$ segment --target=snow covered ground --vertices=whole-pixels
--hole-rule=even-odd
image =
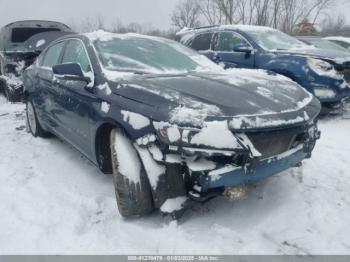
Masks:
[[[295,254],[350,254],[350,120],[338,118],[321,120],[322,139],[318,144],[312,159],[306,162],[303,166],[264,181],[251,190],[247,198],[240,202],[232,203],[223,198],[216,199],[209,203],[195,207],[179,222],[171,222],[169,218],[164,218],[157,212],[145,218],[124,220],[117,212],[113,186],[111,177],[102,174],[84,158],[68,145],[55,138],[45,139],[35,139],[26,133],[24,126],[24,106],[20,104],[9,104],[0,96],[0,254],[157,254]]]

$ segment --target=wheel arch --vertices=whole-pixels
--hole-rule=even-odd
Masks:
[[[101,171],[106,174],[111,174],[113,173],[112,162],[110,151],[110,134],[113,129],[118,128],[124,130],[122,131],[126,133],[126,135],[130,137],[126,129],[120,124],[116,122],[108,121],[105,122],[100,124],[96,131],[94,138],[94,148],[96,159],[96,161]]]

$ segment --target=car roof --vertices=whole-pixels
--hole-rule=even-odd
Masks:
[[[269,27],[264,26],[246,25],[212,25],[214,26],[209,26],[193,28],[184,28],[178,32],[177,31],[177,35],[181,35],[189,33],[195,33],[203,31],[222,30],[231,30],[250,31],[277,31],[276,29]]]
[[[325,39],[329,40],[342,41],[348,43],[350,43],[350,37],[346,37],[338,36],[335,37],[335,36],[331,37],[325,37]]]
[[[91,41],[92,42],[99,39],[103,41],[104,40],[115,38],[123,39],[138,38],[148,39],[160,41],[172,41],[172,40],[165,38],[153,36],[139,34],[133,33],[114,33],[101,30],[96,31],[87,33],[73,33],[65,35],[59,38],[51,43],[55,43],[63,40],[72,38],[76,38],[87,41]]]

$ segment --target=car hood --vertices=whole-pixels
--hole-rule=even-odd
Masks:
[[[320,59],[333,61],[333,62],[338,64],[342,64],[346,62],[350,62],[350,57],[349,53],[335,50],[325,49],[315,48],[311,48],[305,47],[307,48],[300,48],[291,50],[283,51],[277,51],[277,53],[282,54],[296,55],[300,55],[309,57],[313,57],[320,58]]]
[[[293,124],[297,122],[304,122],[313,118],[319,113],[320,106],[313,96],[294,82],[282,76],[274,74],[269,74],[261,70],[246,70],[234,69],[221,73],[196,73],[181,75],[158,75],[137,77],[111,89],[114,93],[153,107],[157,108],[156,113],[152,111],[152,117],[159,117],[161,121],[169,121],[177,124],[188,125],[202,125],[204,121],[216,120],[220,119],[237,120],[233,125],[235,129],[273,126],[277,124],[270,121],[279,121],[278,125]],[[296,118],[300,121],[293,122]]]

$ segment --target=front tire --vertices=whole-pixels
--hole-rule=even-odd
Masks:
[[[38,120],[37,116],[33,102],[29,99],[28,99],[26,103],[26,119],[28,128],[31,134],[35,137],[45,137],[46,135],[46,133],[42,128]]]
[[[124,217],[140,216],[152,212],[154,208],[152,195],[149,181],[141,160],[135,148],[129,139],[121,129],[113,129],[110,135],[111,155],[113,170],[113,178],[117,202],[120,214]]]

